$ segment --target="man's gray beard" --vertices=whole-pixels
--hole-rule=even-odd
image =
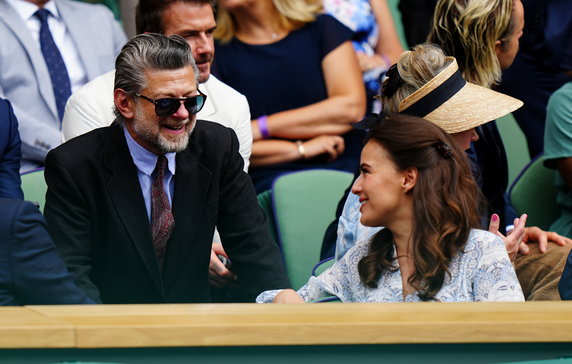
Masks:
[[[195,125],[192,125],[191,129],[185,131],[185,137],[178,138],[177,141],[170,141],[165,138],[159,131],[155,136],[153,132],[146,127],[147,124],[143,125],[143,124],[133,122],[133,127],[134,131],[146,141],[162,152],[165,153],[180,152],[186,149],[188,145],[190,137]],[[182,127],[186,129],[188,123],[193,122],[190,120]],[[138,117],[143,115],[136,115],[137,120],[143,120]]]

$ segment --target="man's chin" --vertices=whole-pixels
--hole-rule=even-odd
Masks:
[[[199,72],[199,83],[202,83],[200,84],[207,82],[210,76],[210,72]]]
[[[207,81],[210,76],[210,62],[206,62],[206,63],[197,64],[197,66],[199,73],[199,83],[203,83]]]

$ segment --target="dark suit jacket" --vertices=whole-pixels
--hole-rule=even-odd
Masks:
[[[6,100],[0,98],[0,198],[12,198],[23,199],[23,194],[21,188],[21,181],[19,173],[20,163],[22,157],[21,150],[21,143],[18,130],[18,123],[13,111],[11,104]]]
[[[572,300],[572,250],[568,256],[565,267],[562,274],[558,287],[560,295],[562,300]]]
[[[500,218],[500,226],[499,230],[505,235],[505,226],[512,224],[517,215],[510,203],[506,192],[508,184],[508,167],[507,158],[503,142],[497,127],[495,120],[477,127],[477,132],[479,136],[479,140],[473,143],[468,153],[473,169],[473,173],[482,192],[486,203],[482,216],[482,223],[484,228],[488,227],[490,217],[493,213],[497,213]]]
[[[56,248],[47,232],[45,222],[37,207],[31,203],[20,200],[0,198],[0,305],[51,304],[73,304],[94,303],[74,284],[73,276],[69,273]]]
[[[115,123],[109,127],[98,129],[71,140],[50,152],[47,156],[45,174],[48,186],[45,213],[51,233],[68,267],[76,275],[76,281],[92,298],[108,303],[210,302],[208,270],[212,240],[215,224],[248,300],[253,300],[261,291],[289,287],[278,247],[271,240],[264,214],[258,204],[250,178],[243,170],[243,160],[238,151],[238,140],[232,130],[211,122],[197,121],[187,149],[177,154],[173,207],[175,227],[168,244],[162,274],[154,254],[149,222],[136,170],[127,146],[122,128]]]

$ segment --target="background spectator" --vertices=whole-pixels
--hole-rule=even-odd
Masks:
[[[303,0],[290,0],[234,1],[222,0],[219,5],[216,51],[217,55],[213,65],[213,71],[221,80],[245,95],[249,102],[252,116],[253,146],[250,173],[258,193],[268,189],[276,176],[287,172],[310,168],[326,168],[352,171],[357,163],[361,146],[360,135],[351,129],[350,123],[359,120],[365,113],[365,93],[358,62],[350,41],[352,32],[329,15],[317,15],[322,8],[320,1]]]
[[[24,172],[42,165],[47,152],[61,143],[61,122],[66,101],[70,94],[88,81],[113,68],[113,62],[126,38],[118,23],[114,19],[112,14],[105,6],[65,0],[0,0],[0,83],[0,97],[9,98],[19,122],[23,159],[21,168]]]

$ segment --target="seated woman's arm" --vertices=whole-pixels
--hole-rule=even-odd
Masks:
[[[476,259],[475,273],[472,281],[473,287],[474,301],[488,301],[517,302],[524,301],[524,296],[514,269],[511,263],[505,246],[501,238],[487,232],[479,231],[474,238],[477,242],[474,246],[474,250],[468,246],[472,245],[468,242],[465,253]]]
[[[379,38],[375,49],[377,54],[385,55],[391,63],[388,67],[392,64],[396,62],[398,58],[404,50],[399,39],[394,21],[390,10],[386,0],[370,0],[371,6],[375,16],[379,29]]]
[[[357,302],[364,301],[362,285],[360,281],[357,264],[355,263],[368,253],[369,241],[362,241],[353,246],[343,257],[317,277],[310,277],[307,283],[296,292],[289,290],[278,290],[266,291],[262,293],[256,298],[256,302],[261,303],[299,303],[301,298],[305,302],[309,302],[333,296],[337,297],[343,302]]]
[[[346,41],[326,55],[322,62],[322,70],[324,74],[328,96],[325,100],[306,106],[269,115],[267,123],[269,132],[272,137],[288,139],[308,139],[322,135],[341,135],[351,130],[351,123],[359,121],[364,115],[366,106],[365,91],[358,62],[351,43]],[[261,139],[261,135],[257,120],[252,120],[253,138],[255,142]],[[255,151],[253,146],[253,156]]]
[[[315,157],[324,154],[328,154],[328,160],[335,160],[345,150],[344,139],[336,135],[323,135],[304,141],[270,140],[261,140],[253,144],[252,155],[250,161],[253,166],[262,166],[288,162]]]

